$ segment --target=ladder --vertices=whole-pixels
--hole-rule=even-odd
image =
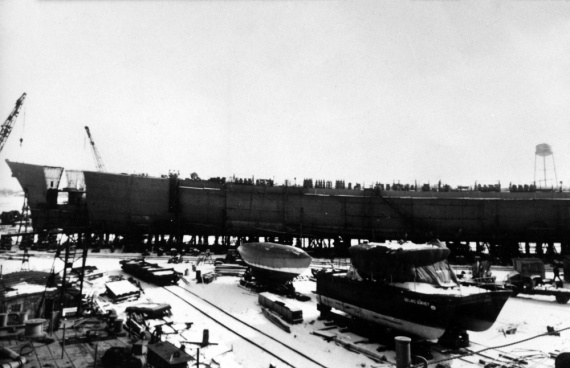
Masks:
[[[30,221],[30,211],[28,203],[28,194],[27,189],[25,192],[23,205],[22,206],[22,214],[21,219],[19,224],[18,233],[22,234],[22,227],[24,227],[24,233],[28,232],[28,226],[32,227],[31,226]],[[34,235],[28,235],[24,234],[22,236],[16,239],[21,241],[15,245],[21,245],[23,244],[26,249],[33,244],[33,238],[29,238]]]
[[[24,250],[24,255],[23,255],[21,267],[20,271],[30,271],[29,262],[29,257],[30,257],[27,249]]]
[[[65,297],[68,292],[68,288],[71,284],[71,280],[73,265],[77,260],[81,259],[83,260],[80,272],[78,276],[80,283],[80,287],[75,304],[77,307],[77,314],[81,314],[82,293],[85,269],[85,265],[87,256],[87,247],[86,242],[81,242],[81,235],[77,233],[77,239],[75,234],[67,234],[68,239],[64,243],[65,251],[62,256],[60,247],[56,253],[56,257],[62,260],[64,264],[62,281],[61,296],[61,310],[63,313],[63,308],[66,307],[66,301]]]

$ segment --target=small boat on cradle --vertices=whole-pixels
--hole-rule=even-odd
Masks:
[[[237,249],[246,265],[250,267],[253,276],[260,281],[275,282],[286,282],[291,280],[306,270],[310,265],[312,258],[305,252],[301,249],[292,246],[268,242],[252,242],[243,244]]]
[[[446,260],[450,252],[443,244],[415,244],[409,243],[370,243],[360,244],[349,248],[353,270],[343,274],[328,272],[317,274],[317,293],[318,309],[325,313],[333,308],[341,310],[353,316],[374,322],[385,327],[427,340],[439,339],[446,333],[463,345],[468,344],[468,337],[465,331],[484,331],[492,326],[510,295],[509,291],[495,291],[474,287],[461,286]]]
[[[161,286],[176,284],[180,278],[181,274],[177,272],[172,268],[163,268],[158,265],[159,264],[146,262],[144,258],[128,259],[120,261],[122,269],[126,272],[144,281]]]

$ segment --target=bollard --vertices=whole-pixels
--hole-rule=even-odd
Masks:
[[[411,339],[407,337],[400,336],[395,337],[396,357],[396,368],[409,368],[411,363],[411,353],[410,349]]]

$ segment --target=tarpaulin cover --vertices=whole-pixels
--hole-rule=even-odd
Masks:
[[[441,261],[433,264],[421,267],[416,268],[416,277],[414,281],[419,282],[424,282],[432,284],[436,284],[443,287],[450,286],[454,286],[458,284],[457,278],[454,272],[451,270],[447,261]]]
[[[450,250],[441,244],[436,246],[427,244],[419,245],[411,243],[397,244],[389,244],[369,243],[367,244],[361,244],[350,247],[351,262],[361,277],[379,280],[389,277],[394,281],[413,281],[416,276],[416,268],[427,266],[446,260],[450,253]],[[430,274],[430,271],[426,271],[426,275]]]
[[[115,297],[120,297],[131,294],[136,294],[140,292],[138,288],[128,281],[126,280],[119,281],[106,283],[106,287],[107,291],[111,293]]]

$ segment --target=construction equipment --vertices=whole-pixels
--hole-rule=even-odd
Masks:
[[[106,169],[101,157],[95,144],[93,140],[88,126],[85,126],[85,128],[86,132],[91,144],[93,153],[98,171],[102,172],[106,172]]]
[[[18,99],[14,108],[0,129],[0,152],[1,152],[7,140],[7,139],[11,132],[14,124],[18,115],[24,100],[26,96],[26,93],[22,93],[24,94]]]

